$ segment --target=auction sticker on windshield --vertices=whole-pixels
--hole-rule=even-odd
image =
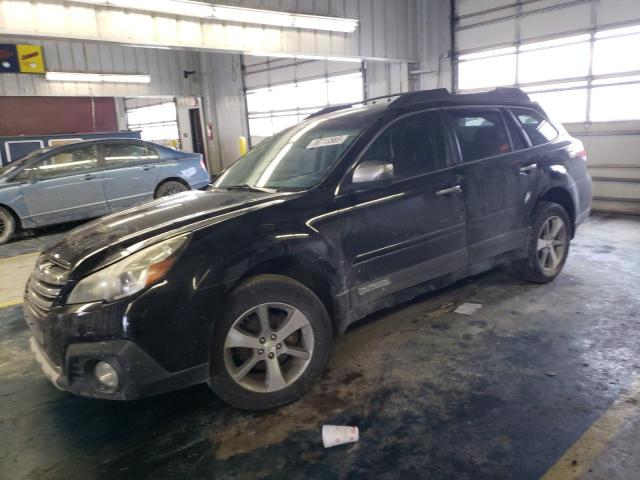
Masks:
[[[345,142],[350,135],[340,135],[342,136],[336,136],[328,137],[312,140],[305,149],[310,149],[328,146],[339,145]]]

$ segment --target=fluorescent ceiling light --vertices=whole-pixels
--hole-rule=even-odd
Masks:
[[[275,53],[263,52],[247,52],[245,55],[262,57],[279,58],[303,60],[333,61],[340,62],[361,63],[363,59],[355,57],[335,57],[331,56],[329,57],[317,55],[303,54]]]
[[[110,7],[122,8],[176,15],[242,23],[265,25],[280,27],[306,29],[352,33],[357,29],[358,25],[357,19],[298,14],[279,11],[247,8],[223,5],[216,5],[186,0],[71,0],[77,3],[85,3]]]
[[[46,72],[45,77],[48,81],[67,82],[73,82],[108,83],[136,83],[147,84],[151,82],[151,77],[147,75],[121,74],[99,74],[91,73],[69,72]]]
[[[362,59],[354,57],[327,57],[328,62],[329,61],[344,62],[357,63],[361,63]]]

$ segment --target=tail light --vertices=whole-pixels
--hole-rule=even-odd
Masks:
[[[206,167],[206,165],[204,161],[204,157],[201,155],[200,161],[200,165],[202,169],[206,172],[208,171]]]
[[[587,153],[582,142],[576,141],[576,142],[572,144],[569,148],[569,152],[571,157],[573,158],[577,158],[581,159],[586,162],[587,160]]]

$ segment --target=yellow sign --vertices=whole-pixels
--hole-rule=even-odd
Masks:
[[[41,74],[45,73],[45,69],[43,55],[41,46],[19,44],[17,47],[19,66],[20,73],[28,73]]]

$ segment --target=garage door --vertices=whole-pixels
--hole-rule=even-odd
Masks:
[[[254,145],[262,139],[297,123],[312,113],[326,106],[363,101],[363,83],[362,66],[360,62],[346,62],[245,56],[243,67],[250,136]]]
[[[521,0],[456,0],[454,83],[460,92],[480,91],[502,86],[517,86],[528,92],[532,99],[541,103],[551,116],[562,122],[571,133],[584,141],[588,151],[590,171],[594,179],[594,207],[601,210],[640,214],[640,158],[637,154],[640,143],[640,58],[637,54],[640,48],[640,3],[636,0]]]

